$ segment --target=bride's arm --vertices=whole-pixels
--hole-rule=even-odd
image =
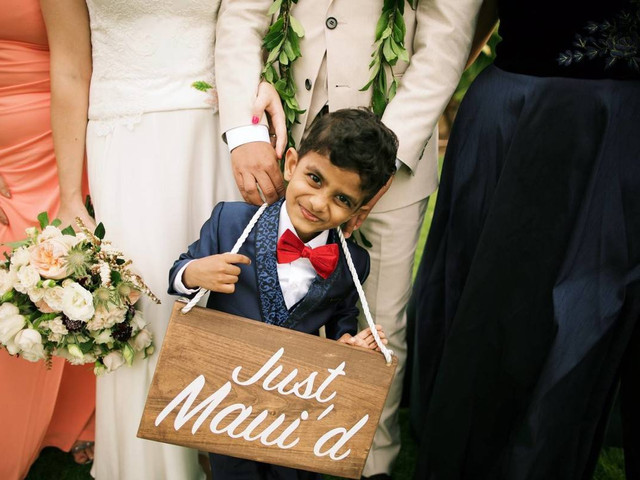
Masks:
[[[41,0],[41,8],[46,25],[51,57],[51,121],[55,152],[57,160],[61,202],[58,217],[63,221],[63,225],[71,224],[75,225],[74,219],[77,215],[89,226],[94,224],[85,209],[82,194],[82,180],[85,152],[85,140],[87,123],[89,87],[92,69],[89,17],[85,0]]]

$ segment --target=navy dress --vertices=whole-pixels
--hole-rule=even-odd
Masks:
[[[532,1],[498,0],[501,37],[496,63],[478,76],[461,105],[447,150],[434,218],[411,301],[415,324],[415,350],[412,386],[412,425],[420,438],[420,451],[416,479],[568,480],[592,478],[610,408],[620,381],[627,479],[640,478],[640,390],[640,0],[546,0]]]

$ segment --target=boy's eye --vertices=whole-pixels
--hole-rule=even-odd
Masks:
[[[308,176],[309,177],[311,181],[319,185],[321,182],[320,177],[313,173],[309,173]]]
[[[347,196],[340,194],[337,196],[338,201],[343,204],[347,207],[351,208],[351,202]]]

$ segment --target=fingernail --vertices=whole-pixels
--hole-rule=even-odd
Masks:
[[[252,124],[258,124],[260,120],[259,117],[258,117],[254,115],[252,118]]]
[[[8,191],[3,191],[2,193],[5,197],[10,198],[11,198],[11,193]]]

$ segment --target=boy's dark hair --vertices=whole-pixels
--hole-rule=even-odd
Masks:
[[[300,158],[311,151],[328,157],[334,166],[358,172],[361,182],[360,187],[365,194],[364,204],[368,202],[386,183],[395,172],[395,166],[398,144],[397,136],[388,128],[371,112],[365,109],[343,109],[318,116],[312,124],[307,134],[301,143],[298,152]]]

